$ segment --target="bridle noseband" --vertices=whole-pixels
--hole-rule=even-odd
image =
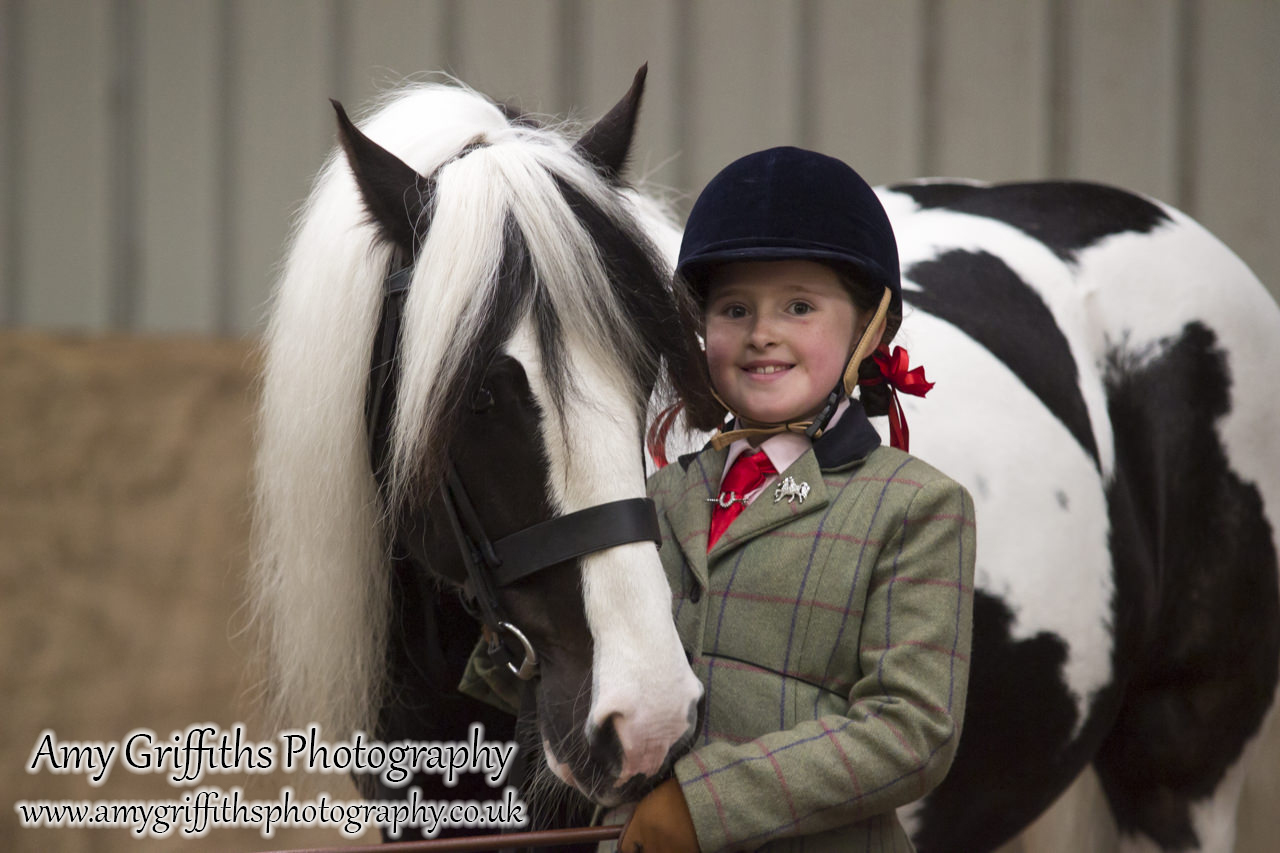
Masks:
[[[632,498],[601,504],[540,522],[494,541],[485,530],[450,456],[440,494],[467,572],[467,590],[475,604],[475,614],[487,629],[489,655],[499,664],[525,682],[538,674],[538,656],[529,639],[508,617],[496,591],[553,565],[615,546],[642,541],[662,542],[654,502],[649,498]],[[408,266],[393,272],[385,279],[380,324],[374,340],[365,409],[371,467],[383,495],[389,494],[386,481],[392,410],[399,377],[398,345],[404,306],[414,267]]]

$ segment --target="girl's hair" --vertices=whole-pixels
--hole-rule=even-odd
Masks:
[[[859,398],[868,416],[883,416],[888,414],[892,389],[888,383],[883,381],[883,373],[873,358],[869,356],[864,358],[858,369],[859,389]],[[881,285],[868,282],[851,267],[836,263],[830,265],[850,294],[856,308],[864,315],[870,315],[877,309],[884,290]],[[886,345],[894,338],[902,323],[902,313],[891,308],[886,316],[885,331],[881,343]],[[870,385],[862,384],[865,380],[882,380]]]

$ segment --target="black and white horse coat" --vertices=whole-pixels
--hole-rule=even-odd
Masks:
[[[973,184],[926,182],[881,191],[899,240],[907,308],[898,339],[937,384],[927,399],[905,398],[913,452],[965,484],[973,493],[979,526],[972,677],[962,740],[953,770],[938,790],[905,811],[921,851],[992,849],[1024,828],[1092,761],[1125,842],[1139,849],[1231,851],[1243,766],[1275,700],[1280,644],[1277,523],[1280,519],[1280,410],[1274,373],[1280,366],[1280,309],[1244,264],[1206,231],[1178,211],[1117,189],[1082,183]]]

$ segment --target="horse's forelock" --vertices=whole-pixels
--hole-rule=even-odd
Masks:
[[[441,459],[438,452],[455,428],[461,409],[493,355],[509,340],[520,318],[532,314],[538,346],[537,370],[553,416],[592,395],[578,378],[577,359],[584,355],[605,368],[606,381],[623,387],[638,411],[655,376],[662,343],[651,330],[670,319],[660,307],[665,267],[628,212],[624,198],[550,132],[522,131],[446,164],[437,173],[436,212],[416,263],[402,329],[400,390],[392,446],[392,480],[395,499],[409,499],[417,484],[437,481]]]

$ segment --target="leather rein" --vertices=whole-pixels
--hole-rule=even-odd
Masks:
[[[486,531],[450,456],[441,495],[467,574],[466,590],[475,603],[476,614],[487,630],[489,656],[525,682],[538,675],[538,655],[526,635],[512,621],[498,598],[499,589],[559,563],[623,544],[642,541],[661,542],[655,506],[650,498],[634,498],[604,503],[546,520],[495,540]],[[398,343],[413,267],[408,265],[388,275],[384,282],[380,324],[374,340],[365,409],[371,468],[385,496],[393,398],[399,375]]]

